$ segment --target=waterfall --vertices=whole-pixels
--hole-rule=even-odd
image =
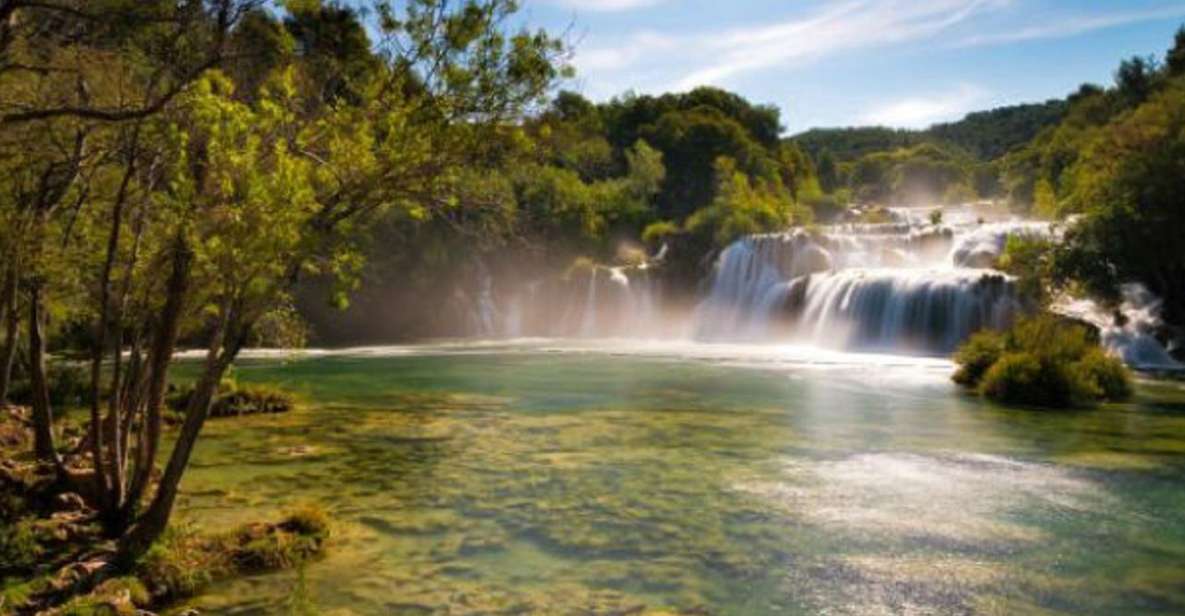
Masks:
[[[745,236],[719,253],[703,297],[691,312],[678,313],[663,294],[663,281],[653,268],[664,261],[667,247],[645,263],[634,265],[589,265],[561,275],[557,271],[525,282],[510,276],[491,276],[484,263],[478,263],[475,290],[459,294],[470,311],[471,330],[484,337],[575,336],[588,338],[688,336],[701,341],[801,344],[848,350],[901,353],[948,354],[978,329],[1007,327],[1022,309],[1012,278],[991,268],[1013,237],[1057,237],[1058,230],[1048,223],[1018,220],[982,221],[974,207],[945,209],[944,216],[931,216],[932,209],[896,209],[893,222],[878,224],[844,224]],[[1142,287],[1126,286],[1120,320],[1091,302],[1064,302],[1058,310],[1098,326],[1103,345],[1133,366],[1160,369],[1181,369],[1154,337],[1160,326],[1158,303]]]
[[[1148,370],[1178,371],[1185,370],[1185,365],[1175,360],[1154,336],[1162,324],[1160,317],[1161,301],[1142,285],[1133,282],[1122,286],[1122,301],[1116,310],[1108,311],[1092,300],[1080,299],[1064,299],[1053,306],[1055,311],[1091,324],[1098,328],[1101,344],[1110,352],[1132,367]]]
[[[590,273],[588,289],[584,309],[582,324],[580,330],[581,335],[589,337],[596,333],[597,315],[597,293],[598,268],[594,267]]]
[[[1019,308],[1010,280],[1003,275],[989,270],[849,269],[812,277],[808,280],[799,321],[803,337],[813,344],[870,350],[950,352],[973,332],[986,327],[1005,327]]]
[[[935,224],[907,213],[897,214],[902,222],[838,225],[807,231],[746,236],[725,249],[718,259],[708,296],[696,311],[696,337],[705,340],[780,340],[847,349],[904,352],[948,353],[973,332],[984,327],[1005,327],[1020,309],[1011,278],[981,266],[995,261],[1011,235],[1048,232],[1048,224],[1027,222]]]

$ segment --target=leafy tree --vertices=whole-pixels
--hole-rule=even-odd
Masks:
[[[695,212],[686,222],[686,230],[709,246],[722,247],[744,235],[785,229],[792,224],[805,224],[810,222],[810,211],[796,206],[788,191],[777,180],[769,181],[761,179],[752,180],[740,170],[735,161],[726,157],[719,157],[714,166],[715,195],[711,204]]]

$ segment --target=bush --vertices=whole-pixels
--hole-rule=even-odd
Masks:
[[[1079,325],[1068,323],[1051,315],[1041,315],[1019,321],[1005,333],[982,332],[972,337],[957,352],[954,358],[959,367],[952,377],[954,381],[991,399],[1006,403],[1062,408],[1088,405],[1100,400],[1118,401],[1130,397],[1133,391],[1128,370],[1119,360],[1107,356],[1087,329]]]
[[[814,220],[821,222],[833,222],[837,220],[847,212],[848,203],[845,199],[845,195],[837,193],[828,195],[813,195],[803,198],[803,204],[812,211]]]
[[[284,413],[292,410],[296,404],[295,398],[286,391],[268,385],[239,385],[233,381],[224,381],[211,404],[210,417],[230,417],[243,415]],[[167,402],[171,410],[179,414],[185,411],[194,392],[193,387],[189,386],[175,391],[169,395]],[[184,416],[175,416],[169,420],[181,420]]]
[[[668,239],[682,233],[682,229],[676,223],[669,221],[659,221],[647,225],[643,231],[641,236],[643,242],[649,246],[657,246]]]
[[[1005,352],[1005,339],[1003,335],[997,332],[986,330],[975,334],[956,352],[955,361],[959,366],[952,378],[957,383],[967,386],[975,386]]]
[[[1118,401],[1130,398],[1133,393],[1133,387],[1130,374],[1125,365],[1118,359],[1107,355],[1099,349],[1092,349],[1079,361],[1081,368],[1085,371],[1085,376],[1097,385],[1103,398],[1110,401]]]
[[[52,363],[47,366],[46,375],[51,403],[56,407],[82,406],[90,402],[90,378],[88,366],[76,363]],[[15,404],[29,405],[32,401],[32,391],[31,382],[26,377],[12,383],[9,397]]]
[[[1045,393],[1040,390],[1042,368],[1040,360],[1027,353],[1010,353],[1002,356],[990,365],[989,369],[983,374],[979,388],[982,394],[998,401],[1015,403],[1038,402],[1032,399]]]

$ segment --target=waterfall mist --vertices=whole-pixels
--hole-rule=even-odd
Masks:
[[[417,287],[390,285],[380,296],[364,299],[353,340],[374,342],[374,320],[382,318],[408,331],[407,323],[432,324],[414,331],[421,337],[458,337],[484,339],[551,338],[616,339],[795,345],[839,351],[945,356],[978,329],[1006,327],[1026,309],[1011,277],[992,268],[1011,236],[1057,236],[1051,223],[1016,219],[991,207],[966,205],[946,208],[900,208],[891,210],[892,221],[879,224],[841,224],[746,236],[720,251],[696,281],[673,279],[666,246],[649,257],[631,246],[621,264],[608,265],[577,258],[530,259],[512,253],[462,257],[446,272],[427,278]],[[1159,325],[1157,302],[1147,291],[1130,285],[1118,315],[1089,302],[1069,299],[1055,303],[1054,310],[1095,326],[1105,346],[1133,366],[1166,369],[1179,368],[1153,335]]]

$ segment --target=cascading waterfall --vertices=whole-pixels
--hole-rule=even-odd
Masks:
[[[1161,302],[1141,284],[1130,283],[1122,286],[1122,302],[1118,309],[1109,311],[1091,300],[1077,299],[1066,299],[1055,304],[1053,308],[1057,312],[1090,323],[1098,328],[1101,344],[1129,365],[1148,370],[1178,371],[1185,370],[1185,365],[1175,360],[1155,337],[1154,333],[1161,325],[1160,312]]]
[[[584,307],[584,314],[581,329],[581,334],[585,336],[591,336],[596,333],[597,315],[597,296],[598,268],[593,268],[590,273],[587,295]]]
[[[654,264],[663,262],[666,247],[648,263],[615,267],[589,264],[566,273],[525,281],[491,276],[483,263],[479,263],[475,293],[462,295],[471,307],[471,330],[484,337],[688,337],[702,341],[785,343],[874,352],[947,354],[978,329],[1006,327],[1022,309],[1012,278],[991,268],[1012,237],[1057,237],[1058,230],[1049,223],[1019,220],[984,222],[973,206],[945,209],[946,223],[923,208],[893,210],[897,220],[886,224],[844,224],[805,230],[746,236],[724,249],[718,257],[704,298],[686,319],[664,299],[662,279],[655,275]],[[1090,302],[1063,302],[1058,310],[1098,326],[1104,345],[1133,366],[1160,369],[1181,369],[1153,336],[1159,324],[1157,302],[1145,290],[1129,285],[1119,319]]]
[[[802,230],[745,237],[723,251],[718,261],[710,292],[696,315],[698,338],[708,340],[740,339],[761,340],[773,339],[849,349],[903,352],[949,352],[978,328],[1006,326],[1020,308],[1010,277],[978,266],[997,257],[1011,234],[1049,233],[1047,224],[1024,222],[948,226],[910,221],[877,225],[839,225],[810,232]]]
[[[648,265],[612,267],[592,265],[564,276],[555,276],[525,281],[501,281],[511,283],[501,287],[482,278],[477,281],[478,288],[470,300],[470,330],[483,337],[505,337],[514,338],[527,336],[564,337],[623,337],[627,336],[652,337],[662,330],[663,308],[659,281],[652,276]]]

